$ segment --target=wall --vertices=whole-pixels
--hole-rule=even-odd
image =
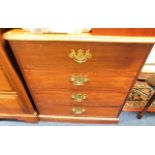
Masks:
[[[145,64],[142,70],[142,72],[148,72],[155,73],[155,46],[154,46],[148,58],[147,59]]]

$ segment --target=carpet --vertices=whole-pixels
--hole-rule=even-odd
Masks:
[[[146,113],[144,117],[140,120],[136,118],[137,114],[136,112],[122,112],[120,116],[120,123],[118,125],[116,124],[109,125],[105,124],[88,124],[72,123],[55,122],[44,122],[40,121],[39,123],[34,124],[17,121],[14,121],[0,120],[0,126],[155,126],[155,113]]]

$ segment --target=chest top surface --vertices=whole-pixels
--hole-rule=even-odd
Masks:
[[[83,42],[105,42],[122,43],[155,43],[155,37],[135,37],[129,36],[131,37],[125,36],[103,36],[93,35],[90,33],[72,34],[34,34],[30,32],[27,32],[21,29],[13,29],[7,32],[3,35],[3,38],[7,40],[26,41],[62,41]]]

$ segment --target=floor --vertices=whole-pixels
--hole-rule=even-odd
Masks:
[[[140,120],[136,118],[137,114],[138,113],[132,112],[122,112],[120,116],[120,123],[117,125],[124,126],[155,126],[155,113],[146,113],[144,117],[141,119]],[[94,126],[94,124],[84,124],[69,123],[53,122],[40,122],[37,124],[33,124],[17,121],[12,121],[0,120],[0,126],[77,126],[78,125],[82,126],[87,125],[91,126],[92,125]],[[102,124],[98,124],[96,125],[100,125]]]

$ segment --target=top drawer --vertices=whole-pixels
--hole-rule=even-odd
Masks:
[[[81,68],[85,70],[92,71],[99,71],[103,72],[104,69],[113,70],[117,69],[118,70],[122,70],[123,72],[128,71],[132,71],[134,72],[138,70],[140,66],[143,62],[151,48],[150,44],[123,43],[102,43],[80,42],[61,42],[39,41],[10,41],[15,54],[21,66],[25,69],[52,69],[64,71],[70,71],[81,70]],[[85,51],[89,50],[91,55],[86,62],[80,64],[69,57],[71,53],[75,55],[80,58],[81,57],[87,57],[86,53],[78,52],[80,48]],[[75,53],[72,53],[74,49]],[[141,59],[138,59],[140,55]]]

